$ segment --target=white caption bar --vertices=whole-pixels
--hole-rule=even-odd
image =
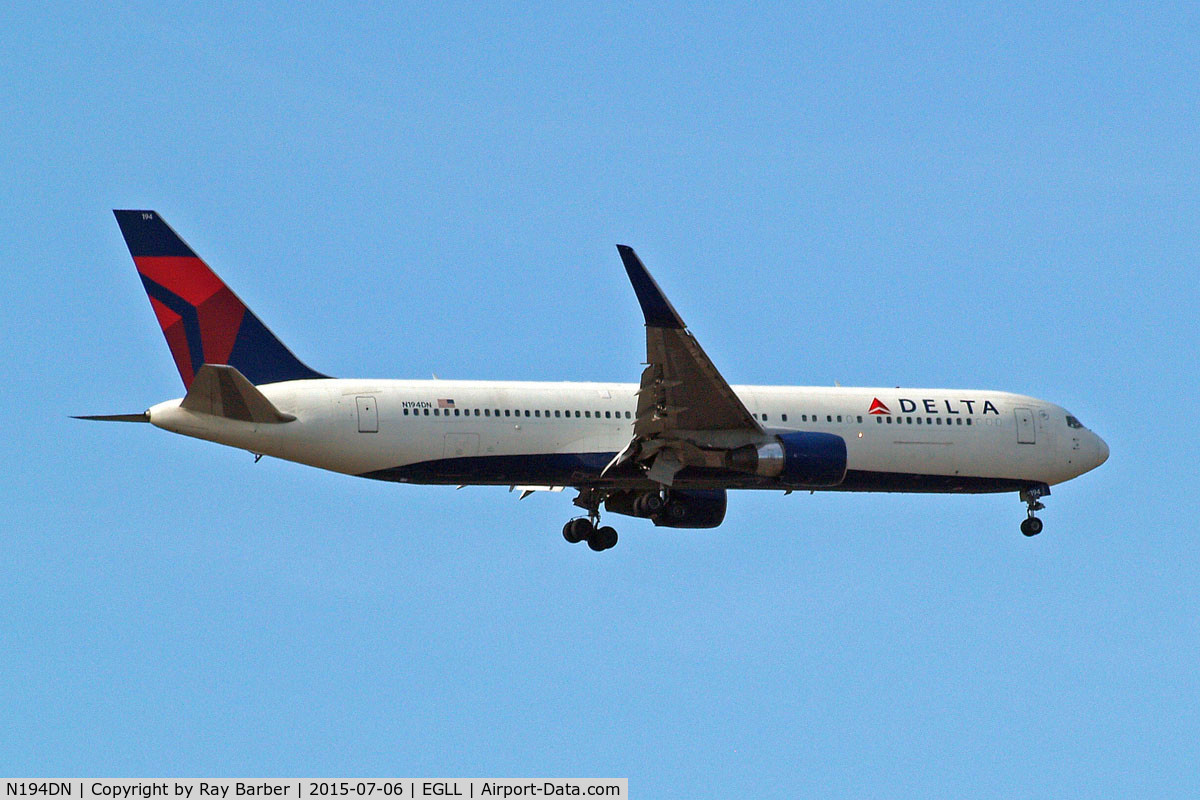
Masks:
[[[543,798],[567,797],[627,799],[628,779],[475,779],[272,779],[250,780],[214,779],[165,779],[143,780],[89,779],[54,780],[2,780],[3,798],[56,798],[60,800],[153,800],[158,797],[173,800],[236,800],[240,798],[284,798],[288,800],[386,798]]]

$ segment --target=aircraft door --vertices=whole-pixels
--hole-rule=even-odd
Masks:
[[[358,431],[361,433],[373,433],[378,432],[378,419],[377,398],[370,396],[358,396],[356,399],[358,418]]]
[[[1018,443],[1023,443],[1032,444],[1036,443],[1036,436],[1034,418],[1032,410],[1028,408],[1016,408],[1015,412],[1017,427],[1017,437]]]

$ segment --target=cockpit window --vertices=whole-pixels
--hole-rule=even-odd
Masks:
[[[1076,417],[1067,414],[1066,419],[1067,425],[1071,428],[1076,429],[1080,429],[1085,428]]]

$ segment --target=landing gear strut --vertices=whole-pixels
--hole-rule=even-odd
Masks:
[[[617,531],[612,527],[599,525],[600,520],[599,507],[604,498],[601,493],[593,489],[583,489],[575,500],[575,504],[585,509],[588,513],[587,518],[576,518],[569,521],[564,525],[563,536],[566,541],[573,544],[586,541],[590,549],[597,552],[609,549],[615,546],[618,540]]]
[[[1044,484],[1020,491],[1020,499],[1027,504],[1027,518],[1021,522],[1020,530],[1027,537],[1035,536],[1043,530],[1043,522],[1036,516],[1036,512],[1045,509],[1044,504],[1040,502],[1040,498],[1050,493],[1049,487]]]

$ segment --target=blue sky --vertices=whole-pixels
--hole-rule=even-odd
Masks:
[[[126,5],[16,4],[0,9],[0,124],[3,377],[0,510],[0,774],[55,776],[626,776],[637,797],[1194,796],[1200,791],[1200,569],[1191,406],[1197,396],[1196,269],[1200,207],[1200,15],[1189,5],[536,5]],[[134,426],[86,425],[68,414],[137,411],[183,391],[109,209],[156,208],[304,361],[337,376],[636,381],[644,351],[640,314],[612,244],[633,244],[732,383],[1006,388],[1062,403],[1107,440],[1113,455],[1104,467],[1053,491],[1041,537],[1024,539],[1017,497],[734,494],[723,528],[672,532],[622,518],[620,546],[602,555],[564,543],[558,531],[572,512],[567,494],[518,500],[501,489],[409,487],[355,480]]]

